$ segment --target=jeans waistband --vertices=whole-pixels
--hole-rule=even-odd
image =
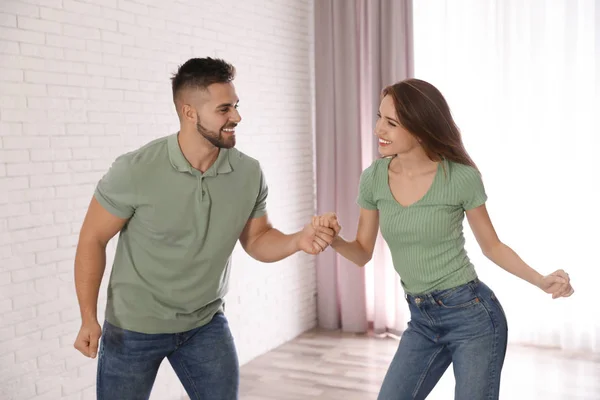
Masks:
[[[435,304],[437,298],[443,297],[447,294],[449,294],[461,288],[466,286],[470,286],[475,287],[480,283],[479,277],[464,284],[451,288],[446,289],[438,290],[428,293],[411,295],[412,294],[405,293],[405,298],[408,303],[412,303],[418,305],[425,303],[430,303]]]

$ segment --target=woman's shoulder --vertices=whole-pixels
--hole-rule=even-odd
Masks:
[[[468,209],[469,205],[474,202],[482,203],[487,199],[484,184],[480,172],[476,167],[456,162],[448,161],[448,185],[444,186],[450,191],[445,193],[449,194],[453,194],[456,198],[460,199],[461,203]]]
[[[470,181],[474,179],[478,180],[482,178],[479,170],[473,166],[448,160],[444,160],[447,166],[449,176],[451,181],[459,182]]]
[[[392,158],[387,157],[385,158],[378,158],[373,161],[367,168],[363,170],[362,174],[365,175],[375,176],[384,173],[387,177],[388,166]]]
[[[387,184],[387,175],[388,165],[390,160],[386,158],[378,158],[373,161],[369,166],[362,171],[360,178],[360,187],[364,190],[368,190],[372,193],[378,191],[382,186]]]

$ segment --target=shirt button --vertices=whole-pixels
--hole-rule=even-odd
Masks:
[[[205,191],[203,189],[202,191],[202,195],[205,195]]]

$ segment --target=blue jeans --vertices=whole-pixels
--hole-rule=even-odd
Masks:
[[[173,334],[145,334],[122,329],[105,322],[99,350],[97,381],[97,400],[144,400],[148,399],[160,365],[165,357],[169,361],[190,398],[194,400],[202,399],[221,400],[237,400],[239,383],[239,365],[236,350],[226,317],[219,311],[207,325],[186,332]]]
[[[425,399],[437,383],[452,362],[456,382],[454,398],[458,400],[499,400],[500,377],[505,357],[507,342],[507,322],[503,309],[491,289],[482,282],[476,280],[459,287],[418,296],[406,295],[411,315],[411,319],[401,338],[399,346],[385,377],[377,400],[406,400]]]

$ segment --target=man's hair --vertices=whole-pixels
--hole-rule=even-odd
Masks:
[[[205,90],[210,85],[216,83],[227,83],[232,81],[235,76],[235,68],[230,64],[221,59],[215,59],[208,57],[206,58],[192,58],[179,67],[177,72],[171,77],[172,83],[173,99],[175,100],[178,93],[183,89],[191,88]]]

